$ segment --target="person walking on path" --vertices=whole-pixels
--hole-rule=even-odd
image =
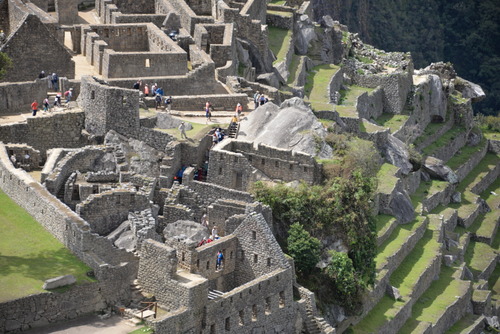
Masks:
[[[36,116],[36,115],[38,108],[39,105],[36,99],[35,99],[33,103],[31,105],[32,112],[32,116]]]
[[[188,138],[185,131],[185,122],[181,122],[181,123],[178,128],[180,130],[181,134],[181,138],[185,138],[186,139]]]
[[[167,98],[165,98],[165,103],[167,111],[168,112],[172,111],[171,110],[172,101],[172,97],[170,96]]]
[[[57,74],[55,73],[53,73],[52,76],[52,85],[54,89],[54,90],[56,93],[59,89],[59,78]]]
[[[43,112],[47,112],[49,109],[49,96],[47,96],[43,101],[43,105],[44,107]]]
[[[222,250],[219,250],[218,254],[217,255],[216,266],[216,270],[222,270],[222,265],[224,257]]]
[[[73,88],[71,88],[64,93],[64,94],[66,98],[66,99],[65,103],[68,104],[72,97]]]
[[[157,94],[156,94],[155,98],[156,106],[156,110],[160,108],[161,107],[161,103],[162,99],[161,95]]]
[[[144,94],[147,98],[149,95],[149,88],[148,84],[145,84],[144,90]]]
[[[254,109],[257,109],[259,105],[260,92],[258,91],[257,90],[253,97],[254,101]]]

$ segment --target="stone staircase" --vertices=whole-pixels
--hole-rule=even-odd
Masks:
[[[226,135],[230,138],[232,138],[236,139],[238,135],[240,125],[238,122],[234,122],[232,123],[231,123],[228,129],[228,134]]]

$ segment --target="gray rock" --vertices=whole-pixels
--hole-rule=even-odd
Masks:
[[[279,88],[280,86],[280,81],[284,81],[281,79],[273,72],[274,73],[264,73],[257,76],[256,80],[260,83],[266,85],[271,86],[275,88]],[[278,64],[280,68],[285,67],[287,65],[283,62],[282,62]],[[287,70],[286,71],[286,68],[282,71],[284,71],[282,75],[284,75]]]
[[[183,120],[175,118],[170,114],[166,112],[158,112],[157,115],[157,122],[156,126],[161,129],[169,129],[176,128],[180,125]],[[186,122],[185,125],[185,130],[187,131],[192,129],[192,125],[191,124]]]
[[[462,78],[460,78],[460,83],[459,85],[455,84],[455,88],[461,92],[463,97],[466,98],[470,98],[472,102],[478,102],[484,99],[486,95],[481,87],[478,85]]]
[[[455,184],[459,182],[457,175],[447,166],[441,160],[430,156],[425,159],[423,166],[424,171],[426,171],[431,177],[450,182],[450,183]]]
[[[135,250],[137,246],[137,241],[136,237],[132,231],[128,230],[129,231],[124,231],[120,236],[114,243],[114,244],[117,248],[124,249],[129,252],[131,252]]]
[[[332,157],[333,150],[328,146],[318,146],[318,137],[323,143],[327,132],[308,106],[305,105],[302,99],[296,97],[284,101],[279,107],[272,103],[268,103],[258,108],[248,115],[241,123],[238,139],[252,142],[265,144],[274,147],[293,150],[295,152],[302,152],[314,156],[318,156],[323,159],[328,159]]]
[[[499,321],[497,316],[493,316],[491,317],[485,317],[485,322],[486,320],[487,326],[488,326],[492,328],[499,329],[500,327]]]
[[[433,75],[433,74],[429,76],[430,92],[430,106],[431,116],[436,115],[434,116],[439,116],[444,120],[446,119],[447,103],[447,98],[442,84],[441,79],[438,75]]]
[[[118,227],[107,236],[107,239],[111,241],[111,242],[115,242],[121,235],[124,232],[128,230],[130,230],[130,221],[126,220],[128,221],[125,221]]]
[[[329,28],[333,28],[335,24],[335,22],[331,17],[330,15],[326,15],[322,17],[322,22],[321,22],[324,26]]]
[[[475,146],[479,144],[481,142],[482,136],[480,133],[477,133],[473,131],[470,131],[468,137],[467,141],[467,145],[471,146]]]
[[[307,15],[301,15],[296,25],[297,29],[294,34],[295,40],[295,48],[298,54],[302,55],[306,55],[308,51],[311,41],[318,39],[313,24]]]
[[[179,30],[181,26],[179,15],[173,12],[169,12],[166,17],[162,25],[163,27],[164,28],[168,30]]]
[[[459,192],[455,192],[451,197],[451,202],[454,203],[461,203],[461,193]]]
[[[398,289],[394,287],[389,284],[386,287],[386,292],[389,297],[395,300],[399,300],[402,298]]]
[[[400,168],[400,172],[405,175],[408,175],[412,169],[412,165],[409,161],[409,154],[405,144],[400,140],[389,133],[388,138],[386,145],[382,148],[382,152],[387,161],[392,164]]]
[[[424,171],[421,171],[420,177],[421,175],[421,181],[426,182],[431,180],[431,179],[428,173]]]
[[[458,245],[460,244],[456,241],[452,239],[448,238],[445,241],[447,250],[452,251],[454,251],[458,249],[460,245]]]
[[[64,275],[66,276],[61,276],[49,279],[44,282],[43,289],[48,290],[67,285],[73,284],[76,282],[76,278],[72,275]]]
[[[410,198],[406,192],[396,192],[391,201],[389,205],[393,215],[398,218],[398,221],[402,224],[408,223],[414,220],[415,214],[414,208]]]
[[[452,255],[444,255],[443,257],[443,261],[446,266],[450,267],[452,266],[454,261],[456,260],[456,256]]]
[[[474,278],[473,274],[472,273],[468,267],[464,265],[463,270],[462,277],[463,275],[462,279],[469,280],[473,280]]]
[[[6,320],[5,325],[5,329],[7,332],[12,331],[13,331],[17,330],[21,328],[21,324],[19,321],[15,320]]]
[[[184,220],[179,220],[174,223],[168,224],[163,231],[163,234],[168,243],[168,239],[175,239],[181,241],[188,244],[199,243],[204,237],[208,237],[211,232],[207,228],[196,222]]]
[[[479,204],[480,208],[479,208],[481,213],[486,213],[491,211],[491,209],[485,200],[479,197],[476,200],[476,204]]]

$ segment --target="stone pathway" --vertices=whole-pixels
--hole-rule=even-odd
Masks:
[[[108,319],[102,320],[97,315],[92,315],[65,322],[47,326],[39,329],[33,329],[22,333],[31,334],[90,334],[88,333],[97,334],[126,334],[141,327],[135,326],[132,323],[125,319],[115,315]]]

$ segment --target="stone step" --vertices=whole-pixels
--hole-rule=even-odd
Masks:
[[[464,128],[457,127],[453,127],[441,136],[435,141],[431,143],[426,147],[422,149],[422,153],[426,156],[433,156],[446,162],[452,158],[466,143],[467,139],[467,133]]]
[[[469,268],[475,279],[483,279],[488,280],[491,274],[494,270],[498,261],[499,257],[498,250],[493,248],[489,245],[481,242],[470,241],[468,245],[467,249],[465,253],[465,262],[468,268]]]

